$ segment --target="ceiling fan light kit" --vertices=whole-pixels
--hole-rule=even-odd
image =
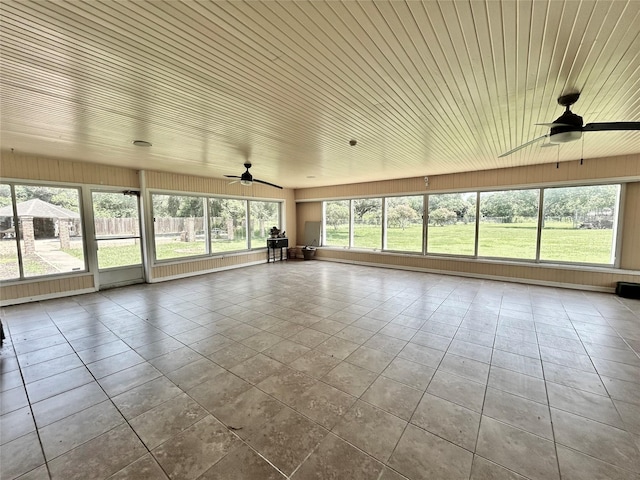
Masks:
[[[591,123],[584,125],[582,117],[572,112],[570,108],[580,98],[580,93],[573,93],[560,96],[557,100],[558,104],[565,107],[565,112],[559,117],[551,123],[544,123],[536,124],[550,127],[550,131],[545,135],[536,138],[500,155],[499,158],[504,157],[535,143],[541,140],[548,139],[548,143],[542,146],[550,145],[558,145],[579,140],[582,136],[582,132],[593,131],[627,131],[640,130],[640,122],[607,122]]]

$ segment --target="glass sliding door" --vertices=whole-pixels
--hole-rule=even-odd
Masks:
[[[99,275],[100,288],[143,282],[144,276],[142,261],[142,240],[140,232],[139,199],[137,192],[126,193],[118,192],[92,191],[95,241]]]

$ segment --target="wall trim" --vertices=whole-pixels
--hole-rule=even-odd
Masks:
[[[499,281],[509,283],[515,283],[564,288],[570,289],[609,293],[614,293],[616,288],[610,287],[600,287],[591,285],[573,284],[546,281],[531,279],[522,279],[515,277],[496,276],[484,274],[477,274],[465,272],[454,272],[446,270],[433,269],[421,267],[400,266],[368,262],[325,257],[315,257],[316,260],[358,265],[419,272],[439,274],[445,275]]]
[[[27,303],[49,300],[53,299],[93,293],[98,291],[95,287],[78,290],[72,290],[61,292],[57,292],[48,294],[16,298],[4,300],[0,300],[0,305],[2,307]]]
[[[494,185],[490,186],[438,189],[431,189],[427,187],[423,190],[402,192],[369,194],[363,195],[353,195],[329,197],[307,198],[296,199],[295,203],[313,203],[327,201],[335,201],[368,198],[386,198],[410,196],[431,195],[457,193],[461,193],[490,192],[508,190],[535,189],[540,189],[560,187],[571,187],[604,185],[634,183],[640,181],[640,176],[627,176],[621,177],[554,181],[519,184]],[[324,187],[311,187],[314,188],[323,188],[340,187],[344,185],[332,185]]]
[[[175,280],[213,273],[256,265],[262,264],[266,264],[268,262],[265,260],[255,261],[211,269],[203,270],[176,275],[161,277],[155,277],[147,283],[160,283],[166,281]]]

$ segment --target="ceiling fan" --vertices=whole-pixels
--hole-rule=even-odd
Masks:
[[[254,182],[262,184],[267,185],[280,189],[284,188],[283,187],[261,180],[254,178],[249,171],[252,165],[252,164],[247,162],[243,164],[246,170],[241,176],[231,175],[224,175],[225,177],[230,178],[235,178],[240,179],[230,183],[235,183],[239,181],[241,185],[248,186]]]
[[[549,138],[549,144],[561,144],[566,143],[580,139],[583,132],[593,131],[634,130],[640,130],[640,122],[604,122],[583,124],[583,118],[571,112],[570,107],[579,100],[580,93],[573,93],[558,97],[558,104],[566,108],[564,113],[552,123],[545,123],[535,124],[550,127],[549,133],[534,139],[500,155],[498,158],[504,157],[537,142]]]

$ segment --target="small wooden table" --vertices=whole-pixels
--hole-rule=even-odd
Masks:
[[[276,262],[276,250],[280,250],[280,261],[284,260],[283,259],[283,255],[282,250],[288,248],[288,238],[267,238],[267,262],[269,263],[271,259],[271,254],[273,251],[273,261]],[[286,254],[284,258],[286,260]]]

